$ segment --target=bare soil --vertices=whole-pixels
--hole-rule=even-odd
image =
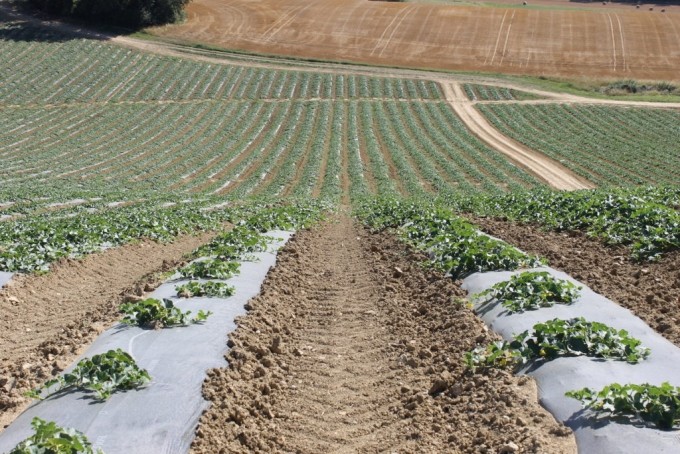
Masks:
[[[179,264],[182,257],[213,237],[215,233],[204,233],[197,236],[183,236],[168,244],[144,241],[90,255],[78,260],[64,260],[53,265],[49,273],[41,275],[17,275],[0,293],[0,425],[4,428],[28,402],[23,393],[49,379],[63,370],[106,328],[119,319],[118,307],[126,295],[140,295],[156,286],[155,273],[172,269]]]
[[[631,311],[667,339],[680,348],[680,250],[667,254],[658,262],[635,262],[630,259],[630,250],[624,247],[613,247],[604,245],[601,241],[590,237],[581,232],[562,233],[546,231],[537,226],[519,224],[503,220],[480,218],[471,218],[485,232],[502,239],[527,252],[539,255],[548,259],[551,266],[564,271],[587,285],[594,290]]]
[[[188,5],[186,23],[151,29],[154,34],[265,54],[408,67],[482,71],[501,73],[598,78],[636,78],[658,80],[677,80],[680,64],[680,54],[674,51],[680,44],[680,9],[676,6],[657,7],[653,9],[607,5],[585,9],[586,4],[555,1],[543,8],[523,7],[520,0],[506,6],[451,5],[438,3],[381,2],[361,0],[293,0],[235,1],[197,0]],[[563,6],[578,5],[579,9]]]
[[[573,435],[538,404],[535,383],[529,377],[516,377],[506,372],[472,376],[465,371],[460,356],[477,343],[485,343],[495,338],[465,304],[456,304],[453,300],[464,295],[458,284],[418,265],[425,257],[412,252],[394,238],[384,234],[371,234],[355,226],[347,216],[341,216],[313,230],[300,232],[282,250],[259,295],[247,303],[248,314],[237,320],[238,329],[229,336],[228,368],[210,370],[202,393],[213,405],[201,418],[192,449],[194,453],[255,452],[531,452],[576,453]]]

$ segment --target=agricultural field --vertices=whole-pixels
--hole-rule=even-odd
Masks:
[[[37,41],[29,41],[31,26],[8,27],[8,39],[3,42],[3,83],[0,87],[0,173],[4,185],[49,184],[60,181],[81,182],[97,181],[98,186],[113,191],[124,188],[165,190],[239,197],[255,195],[337,198],[342,194],[393,193],[420,197],[435,191],[442,193],[493,191],[541,185],[535,177],[513,165],[470,133],[441,98],[441,91],[436,83],[418,80],[288,71],[209,64],[147,54],[92,40],[75,39],[63,40],[36,30]]]
[[[632,185],[652,183],[676,184],[680,179],[680,154],[678,150],[678,138],[680,134],[680,112],[676,109],[643,109],[603,106],[547,105],[503,105],[496,104],[476,106],[496,127],[510,137],[561,162],[578,174],[599,185]]]
[[[544,7],[515,4],[443,4],[439,2],[391,2],[356,0],[283,1],[273,0],[257,2],[238,0],[227,3],[217,0],[196,0],[187,7],[188,20],[184,23],[152,29],[151,33],[192,43],[203,43],[228,49],[256,52],[264,54],[394,66],[562,77],[636,78],[654,80],[677,80],[680,66],[680,12],[676,5],[652,10],[619,5],[595,8],[581,2],[553,1]]]
[[[186,49],[176,43],[88,37],[68,26],[28,19],[0,4],[0,296],[0,452],[24,453],[48,439],[79,452],[332,452],[339,451],[559,453],[615,451],[623,446],[676,448],[668,433],[680,424],[677,402],[680,355],[680,214],[679,110],[585,99],[485,77],[287,61],[245,55],[225,61],[216,50]],[[246,41],[253,25],[267,28],[265,43],[273,48],[322,3],[247,4],[259,14],[239,16],[247,2],[214,3],[198,0],[190,6],[188,23],[151,31],[210,40],[214,25],[192,28],[213,6],[241,18],[239,35]],[[433,3],[346,3],[354,7],[337,16],[346,29],[362,8],[379,16],[362,16],[372,33],[389,20],[369,61],[383,64],[414,22],[424,10],[435,21]],[[511,65],[519,22],[550,9],[501,9],[487,8],[502,23],[495,50],[481,42],[476,54]],[[641,66],[633,45],[614,55],[613,69]],[[623,13],[610,13],[622,44],[636,19]],[[581,184],[559,192],[549,172]],[[658,45],[676,20],[670,14],[660,23]],[[676,62],[672,54],[652,70],[662,74]],[[553,67],[550,62],[530,60],[525,71]],[[361,59],[364,51],[356,42],[348,47]],[[510,327],[501,332],[491,316]],[[327,29],[317,28],[316,46]],[[266,17],[285,9],[273,23]],[[568,381],[556,372],[568,368]],[[235,32],[227,25],[223,39]]]

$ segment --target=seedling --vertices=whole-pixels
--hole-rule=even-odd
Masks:
[[[195,296],[220,297],[228,297],[233,295],[235,291],[234,287],[222,282],[209,281],[205,282],[191,281],[189,283],[182,285],[176,286],[177,296],[187,298]]]
[[[670,430],[680,421],[680,387],[673,387],[667,381],[658,386],[652,385],[646,383],[641,385],[631,384],[622,385],[617,383],[610,384],[598,392],[593,391],[588,388],[568,392],[564,395],[581,401],[584,407],[589,407],[595,411],[609,414],[615,417],[636,418],[652,423],[660,429]]]
[[[35,416],[32,420],[31,425],[35,433],[17,445],[9,454],[104,454],[102,450],[98,449],[93,449],[92,445],[84,434],[72,428],[63,428],[59,426],[54,422],[49,422]]]
[[[556,303],[565,304],[572,304],[579,296],[582,288],[567,280],[555,278],[545,271],[532,272],[528,271],[512,276],[508,281],[499,282],[490,288],[474,296],[477,297],[487,297],[486,302],[494,299],[499,300],[503,306],[511,312],[522,312],[526,310],[534,310],[544,307],[550,307]]]
[[[479,369],[485,370],[493,368],[497,369],[516,368],[525,362],[520,351],[510,347],[509,343],[505,341],[498,341],[485,346],[479,346],[471,351],[465,353],[463,360],[465,365],[474,373]]]
[[[134,325],[142,327],[160,328],[181,325],[185,326],[191,323],[200,323],[206,320],[213,312],[199,310],[195,318],[190,318],[191,311],[183,312],[175,306],[172,300],[166,299],[162,301],[153,298],[149,298],[138,302],[125,303],[120,306],[120,310],[125,316],[121,322],[130,325]]]
[[[96,394],[98,400],[107,400],[114,392],[138,388],[151,380],[151,378],[146,370],[139,368],[133,358],[127,353],[119,349],[115,349],[102,354],[83,359],[75,367],[72,372],[48,381],[41,387],[29,392],[27,396],[37,398],[45,398],[39,394],[43,390],[48,390],[56,384],[57,388],[48,395],[73,388],[78,389],[92,391]]]

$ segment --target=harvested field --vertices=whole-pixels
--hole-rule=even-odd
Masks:
[[[184,236],[169,244],[162,244],[149,241],[120,247],[97,254],[92,254],[80,260],[66,260],[54,266],[49,274],[16,276],[9,286],[0,290],[0,303],[3,309],[0,325],[0,376],[3,381],[0,388],[0,424],[4,427],[28,401],[22,394],[67,367],[99,333],[120,318],[118,305],[126,294],[141,294],[147,283],[152,286],[153,274],[173,268],[183,256],[213,237],[215,233],[206,233],[196,236]]]
[[[660,79],[677,79],[680,66],[680,15],[672,8],[665,13],[643,9],[601,8],[586,10],[551,8],[527,9],[520,6],[496,7],[465,6],[421,3],[370,2],[365,0],[277,1],[236,0],[228,2],[213,0],[197,0],[189,5],[187,23],[152,29],[154,34],[224,47],[277,55],[397,66],[558,76]]]
[[[591,238],[580,232],[559,233],[541,230],[541,227],[485,218],[474,218],[473,221],[485,232],[502,239],[529,253],[537,254],[548,259],[551,266],[564,271],[586,284],[595,291],[629,309],[667,339],[680,347],[680,320],[677,315],[680,310],[680,254],[676,251],[667,254],[658,262],[633,262],[629,250],[623,247],[604,246],[599,240]]]
[[[480,448],[497,452],[514,444],[524,452],[575,452],[575,446],[569,430],[559,424],[537,404],[534,381],[498,371],[483,376],[466,374],[459,357],[476,343],[493,338],[481,322],[465,305],[452,304],[452,300],[465,294],[456,283],[439,275],[423,271],[417,263],[424,259],[388,235],[374,235],[354,226],[348,217],[341,216],[313,230],[300,232],[283,250],[260,295],[249,302],[250,313],[238,321],[238,329],[230,336],[229,368],[212,370],[204,387],[204,396],[212,402],[210,410],[201,417],[193,452],[376,452],[380,451],[479,452]]]

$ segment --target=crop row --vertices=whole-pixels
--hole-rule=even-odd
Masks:
[[[657,260],[663,253],[680,249],[680,214],[677,209],[680,204],[680,187],[669,187],[625,188],[567,192],[544,190],[518,191],[502,195],[482,196],[457,200],[449,199],[444,202],[462,212],[474,212],[479,215],[496,217],[541,225],[557,231],[581,230],[610,244],[622,244],[630,247],[635,258],[646,260]]]
[[[30,39],[31,32],[38,36],[45,31],[26,24],[6,22],[0,24],[0,81],[0,104],[14,105],[106,102],[250,99],[286,99],[295,98],[318,99],[394,98],[399,99],[441,99],[441,92],[436,83],[428,81],[370,77],[361,75],[336,74],[292,71],[213,64],[145,53],[95,40],[77,39],[66,35],[44,39]]]
[[[463,85],[463,89],[470,100],[475,101],[479,100],[486,101],[519,100],[525,100],[540,99],[540,96],[531,93],[509,88],[467,83]]]
[[[391,101],[235,101],[161,104],[157,105],[133,104],[60,106],[49,108],[16,108],[0,110],[0,176],[5,187],[35,183],[52,185],[67,180],[114,191],[124,188],[227,194],[239,197],[254,195],[339,197],[342,179],[349,179],[351,193],[399,193],[410,196],[422,196],[435,191],[443,194],[493,192],[539,185],[535,179],[480,142],[460,121],[446,103]]]
[[[454,279],[464,278],[473,273],[480,272],[529,268],[542,265],[542,261],[536,257],[529,256],[500,240],[492,238],[478,231],[476,227],[462,218],[456,216],[450,209],[431,203],[416,203],[390,198],[384,198],[361,203],[356,213],[368,227],[375,231],[381,231],[387,229],[396,229],[398,235],[406,242],[429,255],[431,265]]]
[[[46,214],[22,217],[16,220],[0,222],[0,271],[46,271],[51,263],[65,257],[76,257],[144,238],[160,241],[170,241],[178,235],[218,229],[226,221],[237,222],[246,217],[275,210],[263,210],[269,205],[261,203],[234,206],[216,205],[217,199],[187,200],[177,203],[161,203],[157,200],[149,200],[131,205],[103,208],[95,211],[85,210],[74,211],[68,216],[57,216]],[[326,205],[310,201],[293,205],[289,208],[278,209],[275,214],[278,223],[303,213],[317,212]],[[259,220],[267,222],[265,217]]]
[[[644,109],[595,106],[553,105],[494,105],[479,105],[480,110],[502,132],[534,149],[560,161],[580,175],[599,185],[646,184],[674,184],[680,181],[680,156],[677,139],[680,135],[680,111],[668,109]]]

